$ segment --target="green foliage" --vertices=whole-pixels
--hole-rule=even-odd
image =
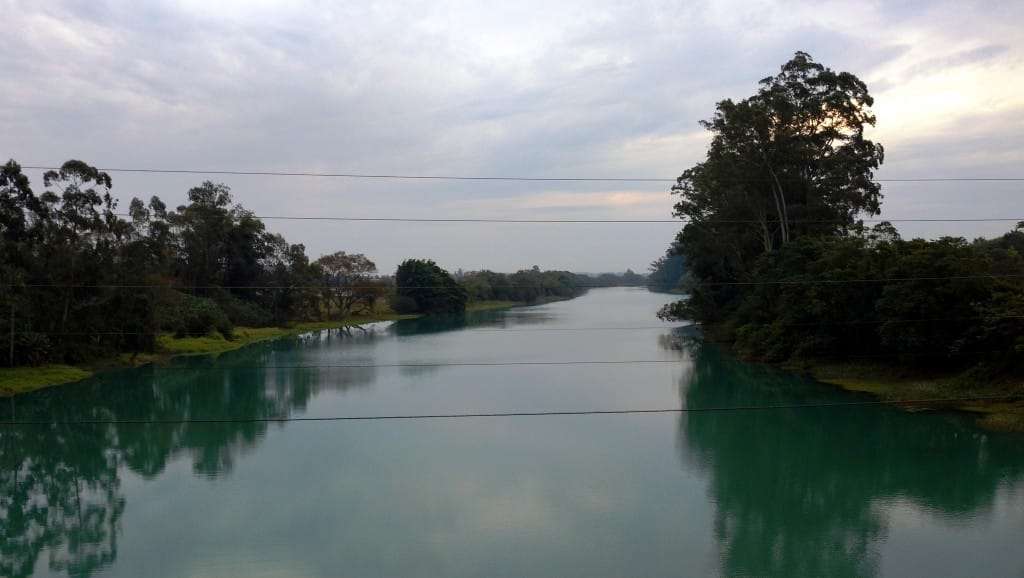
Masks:
[[[258,327],[267,326],[275,323],[272,314],[259,304],[255,302],[246,300],[234,295],[227,291],[221,291],[212,293],[211,297],[233,326]]]
[[[464,312],[468,298],[467,291],[454,280],[448,272],[438,266],[431,260],[409,259],[400,264],[395,274],[396,295],[391,307],[398,313],[448,314]]]
[[[872,172],[882,161],[882,146],[863,138],[864,127],[874,124],[870,97],[864,84],[850,73],[834,73],[799,52],[776,76],[763,80],[758,94],[739,102],[721,101],[713,118],[702,124],[714,135],[705,161],[684,172],[673,191],[680,196],[674,212],[687,220],[672,251],[685,258],[687,299],[665,307],[661,317],[701,321],[713,338],[732,342],[746,356],[769,361],[897,355],[905,366],[966,367],[980,363],[1009,370],[1024,366],[1024,228],[1020,227],[998,239],[969,242],[961,238],[903,240],[888,222],[867,229],[857,216],[879,213],[881,194]],[[655,263],[651,278],[662,280],[667,259]],[[1018,276],[997,279],[988,274]]]
[[[675,247],[668,250],[664,256],[659,258],[650,265],[646,283],[650,290],[658,292],[670,292],[680,289],[685,272],[685,258],[675,252]]]
[[[813,61],[806,53],[797,53],[776,76],[763,79],[756,94],[737,103],[727,99],[717,103],[715,116],[701,124],[713,135],[706,160],[683,172],[672,191],[679,196],[674,215],[688,220],[676,241],[692,276],[699,281],[744,281],[755,260],[801,237],[836,236],[856,228],[858,213],[878,214],[881,195],[879,185],[872,180],[874,171],[883,161],[883,147],[863,137],[865,128],[876,121],[869,108],[873,101],[864,84],[852,74],[835,72]],[[691,305],[705,320],[720,320],[732,306],[741,291],[728,285],[705,286],[693,294]]]
[[[334,310],[326,290],[337,277],[325,273],[322,266],[309,260],[304,247],[267,232],[262,222],[233,200],[228,186],[207,182],[188,191],[188,203],[172,211],[158,198],[130,200],[127,219],[120,216],[108,174],[75,159],[44,175],[45,191],[38,195],[13,159],[0,168],[0,280],[4,285],[0,295],[0,364],[76,363],[128,353],[151,352],[157,347],[156,336],[166,331],[189,336],[216,331],[229,339],[234,325],[262,325],[321,319]],[[12,315],[16,337],[13,360],[9,352]],[[365,313],[364,308],[346,307],[343,315]]]
[[[175,312],[175,321],[170,327],[177,337],[194,336],[202,336],[217,330],[225,339],[231,339],[233,326],[228,317],[212,299],[187,295],[182,295]]]
[[[548,299],[561,299],[575,297],[584,292],[588,286],[593,284],[593,280],[586,276],[564,271],[542,271],[537,266],[510,274],[497,273],[487,270],[463,273],[458,280],[473,301],[505,301],[525,303],[535,303]]]

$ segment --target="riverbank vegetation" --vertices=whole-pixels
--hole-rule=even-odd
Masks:
[[[645,279],[648,289],[655,292],[669,293],[682,292],[682,287],[685,277],[685,259],[674,246],[669,248],[663,256],[653,262],[649,268],[649,273]]]
[[[813,61],[810,56],[799,52],[777,75],[762,80],[757,94],[741,101],[722,100],[711,119],[701,123],[713,136],[705,160],[685,171],[674,186],[676,216],[686,221],[671,252],[685,258],[686,278],[682,287],[689,297],[663,309],[662,317],[694,319],[703,325],[708,340],[727,342],[745,358],[815,367],[827,378],[831,368],[871,365],[877,391],[878,377],[889,384],[886,392],[900,398],[917,391],[906,384],[941,375],[943,393],[972,395],[975,383],[990,383],[1003,393],[1021,393],[1024,380],[1024,222],[998,238],[970,240],[958,237],[904,240],[889,222],[868,226],[862,218],[880,214],[882,194],[873,172],[883,163],[883,147],[865,137],[865,129],[875,124],[867,86],[851,73],[835,72]],[[903,377],[893,377],[896,367]]]
[[[508,275],[486,271],[466,273],[457,280],[430,260],[407,259],[393,277],[379,274],[375,263],[364,255],[339,251],[312,260],[304,247],[267,230],[261,220],[234,200],[228,186],[207,181],[187,192],[188,203],[171,210],[160,198],[132,199],[124,213],[111,193],[113,183],[109,174],[76,159],[44,174],[43,192],[37,194],[18,163],[11,160],[0,169],[0,378],[9,392],[80,379],[96,366],[131,364],[166,355],[224,352],[257,341],[316,329],[418,314],[460,313],[466,310],[535,303],[578,295],[589,286],[584,276],[562,271],[542,271],[536,267]]]
[[[526,304],[532,304],[552,300],[573,298],[580,295],[588,288],[598,285],[598,281],[590,276],[564,271],[542,271],[537,266],[510,274],[497,273],[488,270],[465,272],[458,275],[459,282],[465,289],[470,299],[474,301],[502,301]]]

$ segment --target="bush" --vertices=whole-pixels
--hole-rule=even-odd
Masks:
[[[412,314],[418,312],[419,307],[414,298],[402,295],[390,295],[389,300],[391,309],[396,313],[401,314]]]
[[[398,312],[437,314],[460,313],[464,311],[468,297],[466,290],[461,286],[443,269],[430,260],[409,259],[400,264],[395,275],[396,292],[400,301],[396,299],[394,303],[399,306]]]
[[[234,326],[263,327],[272,325],[274,320],[271,313],[264,308],[252,302],[242,300],[224,291],[213,299]]]
[[[233,324],[229,318],[216,302],[211,299],[179,293],[159,304],[157,318],[159,324],[163,329],[171,331],[178,337],[206,335],[212,331],[217,331],[227,339],[231,339],[233,335]]]
[[[40,366],[52,360],[53,352],[52,345],[47,335],[34,332],[24,332],[15,336],[15,344],[14,349],[15,357],[14,361],[16,365]],[[8,337],[3,343],[3,351],[7,353],[10,342]]]

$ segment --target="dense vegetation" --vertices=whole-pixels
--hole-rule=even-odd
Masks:
[[[471,299],[483,301],[490,300],[535,303],[553,299],[565,299],[577,296],[588,288],[599,285],[596,279],[585,275],[564,271],[541,271],[537,266],[510,274],[497,273],[489,270],[467,272],[459,274],[459,281],[467,290]]]
[[[364,255],[339,251],[311,261],[303,245],[288,243],[282,236],[267,231],[262,221],[234,201],[228,186],[207,182],[188,191],[188,203],[171,210],[156,196],[147,202],[132,198],[126,213],[120,213],[117,201],[111,196],[111,176],[85,163],[73,160],[44,175],[44,191],[38,195],[13,159],[0,168],[0,365],[35,366],[51,363],[77,364],[118,354],[155,351],[164,334],[181,337],[215,335],[220,339],[234,339],[235,328],[279,326],[304,321],[340,321],[348,317],[374,315],[389,302],[400,312],[447,313],[464,311],[468,299],[527,302],[576,296],[587,286],[581,275],[532,269],[509,275],[487,272],[465,274],[461,284],[431,261],[408,260],[399,267],[395,280],[377,274],[376,265]]]
[[[14,365],[36,365],[50,361],[76,363],[117,352],[151,351],[159,334],[200,335],[215,331],[230,339],[235,325],[258,326],[347,315],[372,305],[376,294],[366,289],[347,289],[351,285],[365,286],[375,267],[365,257],[355,256],[356,266],[346,265],[343,252],[311,263],[302,245],[288,243],[283,237],[266,231],[262,222],[233,201],[228,187],[208,182],[188,191],[188,204],[170,211],[159,198],[131,201],[127,213],[121,214],[110,192],[112,184],[110,176],[80,161],[69,161],[59,170],[45,173],[43,194],[36,195],[18,164],[11,160],[0,170],[0,267],[4,288],[0,300],[5,314],[0,339],[7,363],[13,355]]]
[[[1021,368],[1024,349],[1024,223],[998,239],[969,241],[961,238],[903,240],[888,222],[868,228],[859,217],[880,213],[881,190],[872,173],[883,161],[882,146],[864,137],[864,129],[875,122],[866,85],[850,73],[835,73],[800,52],[776,76],[763,80],[756,95],[741,101],[721,100],[712,119],[701,124],[714,135],[705,160],[682,173],[673,189],[679,196],[674,213],[687,221],[677,238],[674,252],[686,260],[688,298],[664,309],[662,316],[701,321],[712,338],[732,342],[749,357],[771,360],[896,356],[904,364],[934,367],[937,362],[968,366],[983,360],[988,369]]]
[[[465,311],[468,295],[467,291],[454,280],[449,273],[430,260],[408,259],[398,266],[395,278],[396,292],[393,308],[399,313],[421,313],[442,314],[459,313]]]
[[[685,258],[679,254],[677,248],[673,246],[668,249],[665,255],[654,261],[649,268],[649,273],[646,278],[646,285],[651,291],[660,292],[673,292],[681,290],[684,279],[685,269]]]

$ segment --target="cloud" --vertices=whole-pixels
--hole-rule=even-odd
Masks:
[[[453,2],[354,3],[342,5],[318,2],[7,2],[5,34],[0,41],[0,152],[28,164],[51,164],[78,157],[102,166],[387,172],[485,175],[674,177],[703,157],[707,136],[697,126],[721,98],[744,98],[796,50],[805,50],[832,68],[856,72],[874,91],[879,122],[875,135],[887,148],[886,175],[1016,171],[1024,144],[1013,133],[1024,106],[1021,68],[1024,7],[953,2],[889,3],[739,1],[698,3],[528,2],[497,4]],[[224,177],[244,204],[262,214],[358,214],[362,216],[402,216],[490,210],[557,216],[669,213],[668,184],[638,184],[629,190],[607,183],[580,183],[555,190],[532,183],[354,182]],[[539,251],[535,238],[508,238],[489,267],[507,270],[536,255],[542,266],[596,270],[636,268],[660,255],[669,236],[662,230],[634,231],[620,248],[603,245],[609,230],[579,229],[563,234],[545,233],[547,241],[602,245],[602,252]],[[395,228],[308,227],[278,220],[270,225],[318,254],[357,244],[387,268],[405,256]],[[157,193],[176,205],[199,178],[115,175],[115,190],[121,197]],[[473,250],[486,236],[469,227],[435,235],[427,246],[441,262],[466,266],[483,258]]]
[[[579,219],[581,213],[604,219],[629,218],[669,218],[665,211],[673,204],[670,197],[662,192],[627,191],[589,193],[567,192],[551,192],[493,199],[452,201],[446,204],[447,207],[462,214],[503,216],[518,215],[527,218],[555,218],[559,215],[570,214]]]

